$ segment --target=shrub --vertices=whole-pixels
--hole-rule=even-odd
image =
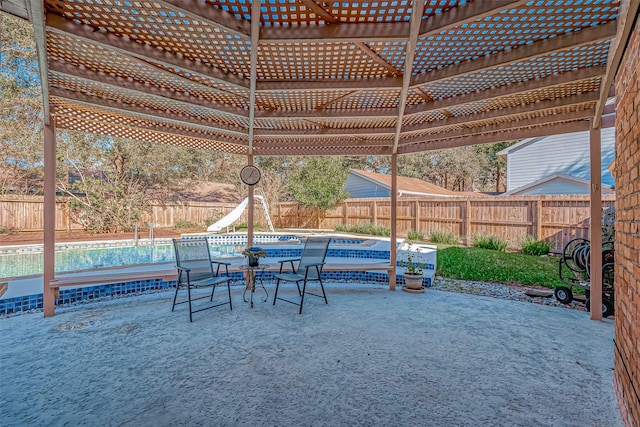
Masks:
[[[521,246],[523,254],[538,256],[544,255],[548,254],[551,248],[550,244],[543,240],[537,240],[531,236],[526,236],[521,239]]]
[[[200,226],[199,225],[189,221],[183,220],[179,220],[174,224],[174,229],[185,229],[200,228]]]
[[[435,230],[429,233],[429,241],[433,243],[448,244],[458,244],[458,239],[453,232],[442,230]]]
[[[4,226],[0,226],[0,234],[15,234],[19,231],[12,226],[8,227]]]
[[[507,247],[507,242],[503,239],[497,236],[481,234],[478,234],[473,237],[473,247],[494,250],[502,252],[505,252]]]
[[[407,239],[411,241],[424,241],[424,236],[422,232],[415,230],[410,230],[407,235]]]
[[[336,225],[335,228],[336,231],[343,232],[363,234],[379,236],[390,236],[390,231],[387,227],[378,226],[372,223],[368,222],[363,222],[352,226],[340,225]]]

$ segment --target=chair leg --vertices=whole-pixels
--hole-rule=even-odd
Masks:
[[[277,282],[275,291],[274,296],[273,305],[275,305],[277,297],[279,287],[280,279],[278,279]]]
[[[173,301],[172,309],[171,311],[173,312],[175,307],[178,293],[180,287],[180,283],[177,283]]]
[[[329,304],[328,303],[325,291],[323,285],[322,281],[320,278],[319,281],[323,295],[325,302],[325,304]]]
[[[212,287],[212,291],[210,299],[210,301],[213,301],[214,294],[216,286],[217,285],[213,285]]]
[[[300,314],[302,313],[302,309],[304,300],[304,296],[306,291],[306,283],[307,285],[306,279],[303,284],[303,287],[301,297],[299,313]]]
[[[230,281],[232,280],[228,280],[227,282],[228,294],[229,298],[230,310],[232,310],[232,304],[230,288]]]
[[[192,308],[191,291],[191,287],[188,283],[187,285],[188,297],[189,310],[189,314],[190,322],[192,322],[192,312],[193,314]]]

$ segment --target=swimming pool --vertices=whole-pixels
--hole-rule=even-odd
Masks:
[[[175,262],[172,244],[169,238],[153,242],[145,241],[137,245],[132,241],[119,241],[86,243],[62,244],[56,245],[55,268],[56,273],[109,267],[118,267],[154,263]],[[17,277],[42,274],[44,262],[42,245],[30,245],[24,247],[0,250],[0,278]],[[247,238],[246,234],[209,236],[211,253],[212,257],[225,257],[240,256],[241,247],[246,245]],[[288,235],[257,235],[253,238],[259,244],[299,242],[300,236]],[[343,239],[335,238],[331,241],[335,243],[352,244],[362,243],[365,239]],[[183,238],[202,237],[202,235],[184,235]]]
[[[113,267],[153,263],[174,262],[174,256],[172,244],[157,244],[155,245],[74,249],[61,249],[56,251],[55,271],[60,272],[109,267]],[[42,274],[44,259],[42,252],[28,253],[21,253],[16,252],[0,254],[0,277],[17,277],[38,274]],[[212,248],[212,257],[239,255],[235,246],[217,246]]]

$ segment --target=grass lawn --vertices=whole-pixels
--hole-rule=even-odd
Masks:
[[[446,277],[461,279],[524,285],[530,286],[538,285],[550,288],[563,285],[558,276],[558,258],[539,257],[517,253],[508,253],[492,250],[469,247],[460,247],[452,246],[437,250],[437,274]]]

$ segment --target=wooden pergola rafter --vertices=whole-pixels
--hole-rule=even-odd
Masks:
[[[528,0],[472,0],[376,2],[330,2],[277,0],[240,2],[236,0],[152,0],[141,2],[114,2],[110,0],[42,0],[2,0],[0,10],[30,21],[34,27],[44,98],[46,203],[52,203],[55,151],[55,127],[122,136],[246,155],[250,165],[256,156],[283,155],[391,155],[394,174],[398,155],[435,149],[501,141],[590,128],[597,147],[597,129],[612,122],[606,105],[612,96],[610,88],[638,6],[636,1],[622,0],[583,0],[568,7],[560,2],[540,2]],[[45,218],[45,282],[53,278],[51,232],[55,219]],[[52,311],[49,291],[45,291],[46,314]],[[390,225],[395,239],[395,210]]]

